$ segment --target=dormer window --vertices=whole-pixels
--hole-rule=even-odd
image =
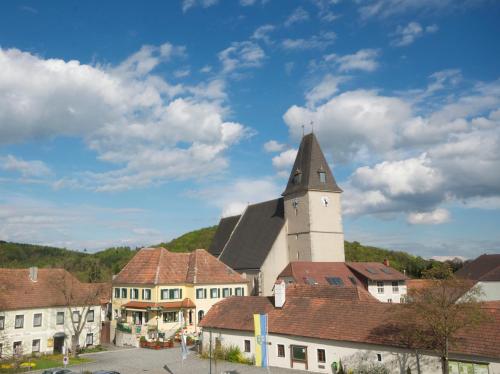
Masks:
[[[319,171],[318,174],[319,174],[319,178],[321,183],[326,183],[326,172],[322,171]]]
[[[296,185],[300,183],[301,181],[301,174],[300,170],[297,169],[293,177],[292,182],[292,183]]]

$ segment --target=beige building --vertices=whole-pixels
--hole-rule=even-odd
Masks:
[[[190,333],[198,330],[198,324],[211,307],[220,300],[233,296],[248,296],[247,280],[201,248],[190,253],[173,253],[164,248],[145,248],[140,250],[113,280],[112,300],[113,318],[113,329],[112,334],[118,345],[137,345],[139,340],[143,335],[147,340],[171,338],[181,327],[186,327]]]
[[[290,261],[341,262],[345,261],[344,248],[344,239],[341,209],[341,190],[338,186],[314,134],[303,136],[286,188],[281,198],[248,206],[242,215],[224,218],[220,221],[219,226],[209,251],[227,265],[251,279],[251,293],[255,295],[271,295],[274,283],[281,271]]]

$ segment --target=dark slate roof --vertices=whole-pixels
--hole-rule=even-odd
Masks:
[[[463,268],[460,269],[454,274],[458,277],[472,280],[477,281],[483,280],[484,281],[500,281],[500,254],[483,254],[474,260],[470,262],[465,264]]]
[[[282,195],[285,196],[290,194],[312,190],[332,192],[343,192],[337,184],[318,142],[314,134],[312,133],[303,137],[285,190]],[[321,183],[319,174],[320,170],[326,173],[326,183]],[[294,183],[294,178],[296,174],[300,174],[300,181]]]
[[[219,259],[234,270],[248,269],[259,269],[264,262],[285,222],[283,198],[278,199],[248,206],[235,228]]]
[[[221,219],[219,223],[218,227],[208,251],[214,256],[218,257],[222,251],[229,238],[241,216],[240,214],[236,216],[226,217]]]

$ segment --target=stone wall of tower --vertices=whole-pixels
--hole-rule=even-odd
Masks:
[[[307,193],[301,193],[286,196],[284,200],[285,216],[287,222],[286,226],[287,230],[287,240],[289,257],[289,261],[312,261],[311,249],[310,230],[309,207],[309,198]]]

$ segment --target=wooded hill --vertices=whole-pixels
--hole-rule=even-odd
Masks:
[[[43,268],[54,268],[63,267],[70,271],[82,281],[110,281],[113,274],[117,274],[134,255],[139,248],[115,247],[94,253],[90,253],[59,248],[36,245],[13,243],[0,241],[0,267],[13,268],[26,268],[32,266],[37,266]],[[346,261],[372,261],[381,262],[385,259],[389,259],[391,266],[402,272],[404,269],[407,275],[417,278],[421,277],[422,271],[433,267],[437,262],[412,255],[402,251],[394,251],[363,245],[356,241],[350,242],[345,241],[345,247]],[[161,243],[154,246],[163,246],[174,252],[188,252],[198,248],[208,248],[218,226],[213,226],[189,232],[166,243]]]

